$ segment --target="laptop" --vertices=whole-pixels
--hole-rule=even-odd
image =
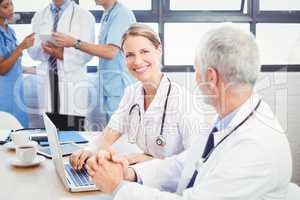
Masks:
[[[72,192],[95,191],[100,189],[97,189],[96,185],[91,182],[88,174],[86,170],[85,169],[79,170],[74,170],[71,165],[67,162],[63,162],[62,151],[57,134],[58,132],[56,127],[45,113],[43,113],[43,118],[48,138],[48,140],[52,156],[52,160],[54,164],[56,171],[57,174],[63,183],[66,188],[71,192]]]

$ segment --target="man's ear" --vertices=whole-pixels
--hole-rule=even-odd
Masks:
[[[208,67],[206,75],[206,81],[212,86],[216,86],[218,81],[218,74],[217,70],[211,67]]]

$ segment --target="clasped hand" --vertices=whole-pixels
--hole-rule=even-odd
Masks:
[[[110,148],[107,152],[103,150],[88,159],[86,164],[85,167],[87,170],[92,179],[92,180],[101,191],[105,193],[111,194],[117,187],[126,177],[128,172],[128,162],[126,158],[117,154],[114,150]]]

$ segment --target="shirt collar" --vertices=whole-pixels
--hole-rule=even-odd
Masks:
[[[217,132],[222,133],[220,132],[226,133],[226,131],[222,131],[222,130],[227,129],[229,129],[229,131],[238,125],[241,121],[241,119],[243,119],[249,115],[253,110],[258,103],[261,98],[260,96],[254,93],[253,93],[246,101],[232,112],[227,115],[222,119],[220,121],[220,117],[218,117],[215,123],[215,125],[218,129],[219,131]]]
[[[71,0],[64,0],[64,1],[60,7],[61,14],[63,11],[64,13],[64,10],[68,7],[71,2]],[[55,13],[56,5],[53,3],[51,3],[50,8],[52,13]]]
[[[215,144],[219,143],[223,138],[248,116],[253,110],[258,103],[258,101],[262,98],[256,94],[252,94],[248,99],[248,100],[241,105],[232,112],[230,113],[221,120],[220,120],[219,116],[217,119],[215,125],[218,129],[218,133],[214,134]]]
[[[228,114],[224,117],[221,119],[219,116],[218,118],[216,122],[215,121],[215,126],[218,130],[219,131],[226,129],[232,120],[239,110],[241,106],[239,106],[239,107],[235,109],[235,110]]]

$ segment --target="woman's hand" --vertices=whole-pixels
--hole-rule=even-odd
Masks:
[[[32,45],[33,47],[34,41],[34,37],[35,33],[33,33],[25,37],[23,41],[20,43],[19,47],[23,50],[30,48]]]
[[[52,34],[53,39],[54,37],[55,43],[58,47],[74,47],[75,44],[77,40],[74,38],[68,35],[62,33],[56,32]]]
[[[141,153],[133,153],[135,154],[130,154],[125,156],[125,157],[130,165],[139,163],[147,161],[153,159],[153,157],[152,156]]]
[[[78,170],[82,169],[87,159],[88,159],[93,156],[93,152],[87,149],[81,149],[77,151],[76,151],[70,156],[70,160],[69,160],[71,165],[74,169]]]

